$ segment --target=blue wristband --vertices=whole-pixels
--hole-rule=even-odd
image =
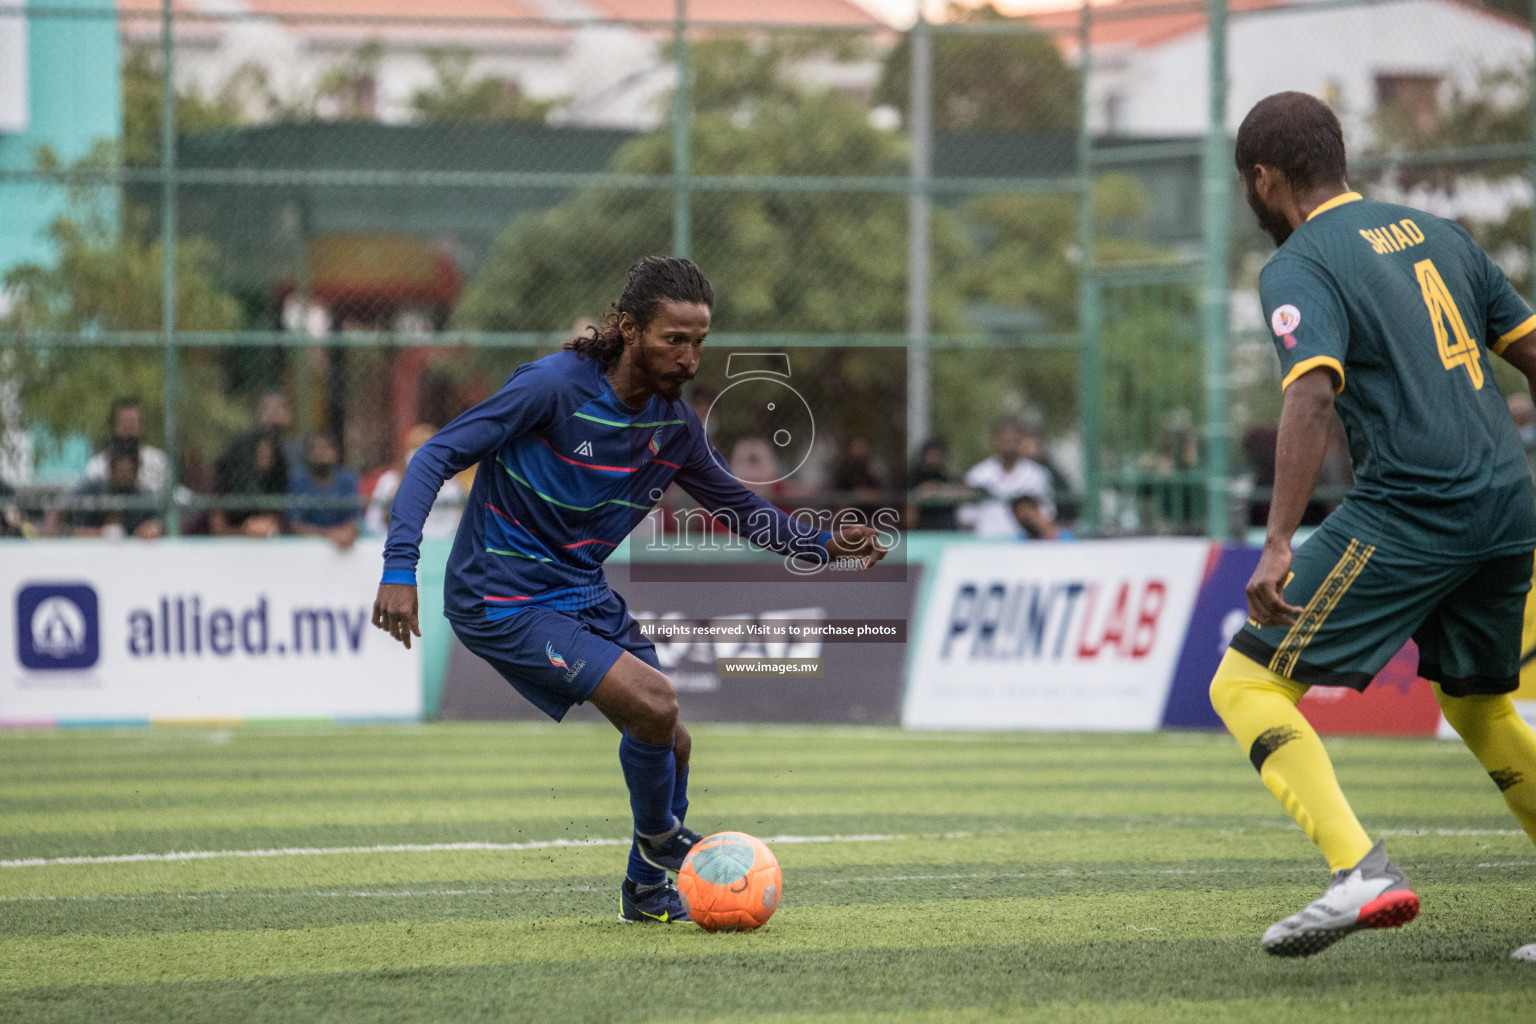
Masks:
[[[413,586],[417,585],[415,570],[401,569],[386,569],[383,574],[380,585],[395,584]]]

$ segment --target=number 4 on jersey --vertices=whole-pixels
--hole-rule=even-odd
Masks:
[[[1462,317],[1443,278],[1431,260],[1426,259],[1415,263],[1415,269],[1434,329],[1439,354],[1446,369],[1453,370],[1459,366],[1465,367],[1475,389],[1480,390],[1484,382],[1484,374],[1481,366],[1479,348],[1468,332]]]

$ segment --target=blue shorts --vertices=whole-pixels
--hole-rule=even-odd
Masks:
[[[477,622],[449,620],[456,635],[467,649],[490,664],[527,700],[558,722],[573,705],[585,702],[613,664],[627,651],[654,668],[660,668],[653,643],[640,637],[623,599],[610,590],[606,599],[596,606],[567,613],[533,605],[503,619]]]

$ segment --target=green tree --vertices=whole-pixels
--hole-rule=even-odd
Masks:
[[[933,113],[935,127],[942,129],[1007,132],[1071,133],[1077,129],[1078,87],[1077,74],[1064,62],[1051,36],[1020,32],[996,33],[940,33],[933,38]],[[887,58],[876,94],[877,101],[904,110],[908,107],[911,87],[911,35],[906,35]],[[945,21],[963,26],[1014,21],[989,4],[973,8],[951,3]]]
[[[1530,114],[1532,98],[1531,68],[1497,68],[1484,71],[1470,88],[1453,85],[1447,105],[1429,120],[1416,120],[1391,109],[1380,112],[1372,122],[1381,148],[1389,152],[1420,152],[1471,147],[1528,143],[1531,132]],[[1444,161],[1425,165],[1387,165],[1370,177],[1379,181],[1390,177],[1400,188],[1426,187],[1451,195],[1469,184],[1495,185],[1526,177],[1529,163],[1525,156],[1487,160]],[[1534,285],[1531,272],[1532,215],[1530,203],[1511,204],[1501,218],[1462,220],[1475,239],[1504,265],[1514,286],[1529,297]],[[1504,392],[1525,389],[1525,381],[1502,360],[1493,360],[1494,371]]]
[[[1530,139],[1531,69],[1490,69],[1479,75],[1473,88],[1452,87],[1448,104],[1431,119],[1419,119],[1389,108],[1375,115],[1373,125],[1380,147],[1388,152],[1431,152],[1439,150],[1526,143]],[[1388,177],[1403,188],[1426,187],[1452,194],[1469,183],[1499,183],[1526,175],[1529,161],[1524,155],[1493,160],[1445,161],[1420,165],[1388,165],[1374,175],[1379,180]],[[1528,249],[1531,243],[1531,212],[1528,204],[1511,206],[1502,218],[1469,222],[1468,227],[1480,243],[1497,255],[1510,248]],[[1530,273],[1527,263],[1510,276],[1529,295]]]
[[[555,104],[550,101],[537,101],[526,96],[515,81],[487,76],[471,77],[470,71],[474,55],[469,49],[432,49],[425,55],[436,77],[433,85],[414,92],[410,101],[411,110],[423,121],[498,122],[542,124]]]
[[[101,188],[72,188],[68,208],[49,228],[48,235],[58,251],[54,265],[22,264],[5,273],[4,284],[13,301],[0,326],[8,350],[6,372],[21,383],[21,398],[31,421],[44,423],[56,433],[78,431],[94,435],[102,429],[112,399],[131,394],[142,399],[151,431],[162,414],[162,356],[158,348],[66,345],[47,347],[30,342],[29,335],[57,332],[88,335],[106,331],[155,331],[160,328],[162,251],[158,241],[146,241],[147,230],[119,230],[119,218],[135,219],[132,209],[120,216],[116,203]],[[180,239],[176,254],[178,327],[190,331],[230,330],[240,326],[240,304],[219,286],[212,271],[216,254],[204,240]],[[225,436],[240,423],[225,399],[218,368],[210,353],[183,352],[182,414],[187,437]],[[101,146],[79,169],[98,170],[111,165],[115,153]],[[46,152],[39,158],[44,171],[64,172]]]
[[[901,463],[904,416],[908,205],[905,195],[871,192],[793,192],[770,188],[748,192],[696,191],[692,197],[694,254],[717,288],[716,333],[891,334],[896,348],[872,350],[846,345],[794,349],[794,376],[827,433],[838,440],[858,433],[872,439],[890,467]],[[799,88],[791,70],[806,50],[717,37],[693,49],[696,112],[690,138],[695,173],[722,175],[902,175],[908,168],[906,137],[871,125],[868,109],[837,93]],[[487,330],[573,332],[577,323],[597,321],[623,286],[625,269],[637,256],[670,250],[672,195],[666,191],[587,189],[544,212],[523,217],[509,227],[472,282],[456,314],[459,325]],[[1054,333],[1076,329],[1075,200],[1069,195],[997,195],[936,207],[932,215],[931,280],[932,329],[941,335],[974,334],[969,311],[978,305],[1006,306]],[[1009,349],[943,350],[934,353],[935,419],[961,459],[981,457],[990,421],[1017,395],[1044,409],[1058,427],[1070,425],[1075,403],[1075,355]],[[667,174],[672,168],[672,131],[668,125],[623,147],[610,169],[622,173]],[[1144,214],[1145,199],[1128,179],[1117,176],[1100,183],[1098,203],[1106,229]],[[1098,247],[1099,260],[1148,254],[1150,247],[1106,238]],[[725,360],[718,356],[705,362],[702,377],[719,388],[724,382]]]
[[[157,166],[160,161],[162,110],[162,79],[158,48],[147,45],[129,46],[124,60],[122,76],[123,127],[122,158],[128,166]],[[195,88],[179,90],[174,101],[177,133],[183,135],[241,125],[246,122],[243,98],[249,79],[243,75],[235,75],[218,94],[208,98]]]

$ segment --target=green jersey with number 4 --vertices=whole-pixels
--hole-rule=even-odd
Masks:
[[[1281,363],[1283,389],[1309,371],[1323,366],[1332,376],[1351,451],[1356,485],[1333,517],[1355,538],[1420,551],[1427,561],[1451,561],[1529,550],[1536,544],[1536,497],[1519,438],[1490,366],[1491,357],[1536,330],[1536,317],[1499,268],[1459,225],[1411,208],[1371,201],[1349,192],[1321,205],[1269,260],[1260,277],[1261,301]]]

